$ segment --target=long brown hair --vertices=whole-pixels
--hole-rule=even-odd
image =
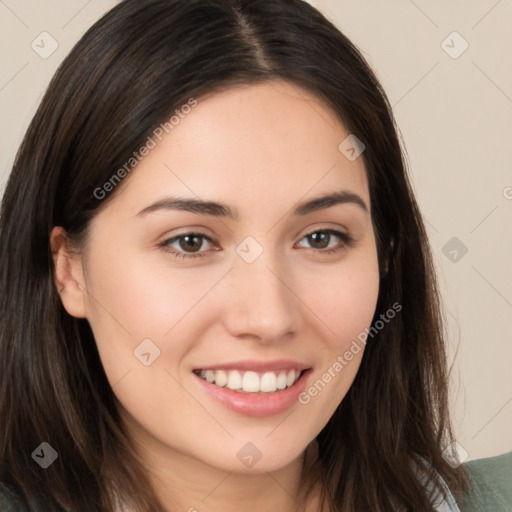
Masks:
[[[104,198],[94,193],[142,146],[152,131],[192,97],[197,99],[236,84],[282,79],[304,88],[324,100],[366,147],[364,153],[382,277],[375,319],[397,302],[404,307],[398,316],[368,342],[356,381],[318,437],[319,457],[313,472],[303,477],[305,481],[323,480],[326,503],[331,511],[388,511],[395,508],[425,512],[433,508],[423,484],[410,468],[415,462],[434,483],[439,473],[455,493],[465,488],[464,474],[444,461],[441,451],[452,439],[447,402],[448,375],[444,349],[442,318],[433,264],[423,222],[411,189],[391,107],[383,89],[359,51],[331,22],[303,0],[124,0],[104,16],[81,38],[55,74],[21,145],[5,191],[0,214],[0,302],[0,483],[29,508],[44,503],[44,511],[114,511],[113,492],[139,511],[162,510],[139,459],[126,436],[117,411],[117,401],[104,373],[88,321],[67,315],[56,290],[49,234],[53,226],[63,226],[71,239],[84,244],[89,223],[120,187]],[[58,452],[58,460],[44,471],[31,459],[31,452],[45,440]]]

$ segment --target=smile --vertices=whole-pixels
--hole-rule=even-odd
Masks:
[[[220,364],[208,367],[200,367],[192,370],[193,380],[196,384],[200,393],[231,411],[245,416],[258,417],[270,416],[284,412],[297,404],[299,395],[305,388],[312,372],[310,365],[290,360],[281,359],[272,361],[264,361],[246,360]]]
[[[273,393],[280,390],[283,390],[294,385],[296,381],[300,378],[302,371],[298,369],[291,369],[276,371],[259,372],[251,371],[225,370],[219,369],[217,370],[195,370],[194,372],[206,381],[219,387],[224,387],[231,390],[243,393]]]

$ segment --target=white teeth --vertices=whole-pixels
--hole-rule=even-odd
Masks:
[[[265,372],[261,378],[260,383],[260,390],[263,392],[275,392],[277,389],[277,379],[275,373],[271,372]]]
[[[301,375],[301,371],[292,369],[287,371],[258,373],[253,371],[240,372],[236,370],[202,370],[198,373],[200,377],[220,387],[225,387],[229,389],[247,393],[272,393],[278,390],[282,390],[293,385]]]
[[[242,387],[245,392],[258,392],[260,385],[260,380],[258,374],[254,372],[250,371],[246,371],[244,375],[242,380],[243,384]]]
[[[277,377],[277,388],[283,390],[281,389],[285,389],[287,385],[287,376],[286,372],[283,371],[279,373]]]
[[[242,388],[242,378],[239,372],[237,371],[229,371],[228,374],[228,380],[226,386],[228,388],[233,390],[237,390]]]
[[[219,370],[215,372],[215,384],[218,386],[222,387],[226,385],[228,381],[228,375],[225,371]]]

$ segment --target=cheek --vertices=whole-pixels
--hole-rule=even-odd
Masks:
[[[104,252],[96,251],[90,259],[88,267],[95,270],[88,273],[87,281],[88,295],[88,320],[93,332],[104,369],[112,386],[129,371],[132,377],[141,372],[140,377],[150,383],[156,378],[154,370],[149,373],[148,369],[165,368],[175,373],[178,364],[192,347],[199,336],[196,330],[211,317],[213,308],[206,310],[201,302],[224,273],[226,269],[204,270],[198,267],[171,271],[165,265],[127,254],[117,256],[115,262],[104,257]],[[150,352],[151,367],[146,367],[137,357],[144,346],[143,354]],[[169,388],[169,375],[165,374],[164,379]]]
[[[307,302],[325,325],[330,334],[327,342],[332,350],[345,350],[356,337],[370,325],[375,311],[379,290],[379,274],[377,257],[375,249],[347,259],[344,264],[321,273],[312,274],[305,286],[304,291],[309,290],[306,296]]]
[[[90,261],[90,268],[95,270],[88,275],[89,307],[88,320],[94,335],[104,370],[115,394],[122,405],[142,425],[150,431],[158,424],[168,424],[174,416],[161,405],[172,402],[174,409],[195,411],[197,405],[178,383],[181,379],[178,369],[179,363],[185,356],[196,336],[193,330],[195,307],[211,286],[205,279],[181,272],[174,275],[149,265],[143,258],[118,257],[114,263],[109,262],[98,253]]]
[[[100,258],[91,262],[91,268],[94,264],[94,273],[90,279],[89,309],[92,320],[101,328],[111,327],[124,333],[133,342],[139,338],[153,336],[161,338],[191,311],[211,285],[205,275],[194,269],[170,273],[168,269],[155,267],[155,262],[146,261],[143,257],[131,257],[117,257],[115,263],[105,265]]]
[[[379,274],[376,248],[347,261],[337,269],[316,275],[314,282],[309,283],[308,305],[314,310],[324,326],[323,344],[318,350],[319,362],[314,375],[305,391],[299,399],[300,403],[315,414],[319,426],[327,422],[347,393],[359,369],[365,347],[366,333],[371,324],[375,311],[379,290]]]

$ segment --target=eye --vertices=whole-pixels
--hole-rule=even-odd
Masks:
[[[199,233],[185,233],[185,234],[174,237],[159,244],[165,251],[169,252],[177,257],[187,258],[202,257],[203,253],[198,251],[203,247],[204,240],[211,244],[212,240],[206,235]],[[174,247],[172,246],[177,243],[179,247]]]
[[[202,257],[205,250],[201,251],[206,240],[209,245],[213,243],[211,238],[201,233],[194,233],[190,232],[166,240],[159,244],[162,249],[174,255],[175,257],[188,258]],[[338,252],[354,244],[354,239],[347,234],[337,230],[331,229],[323,229],[314,231],[304,236],[299,243],[306,239],[315,252],[323,254],[330,254]],[[337,238],[339,243],[333,245],[330,243]]]
[[[306,240],[312,248],[317,250],[314,252],[327,253],[335,253],[353,245],[354,243],[354,239],[346,233],[332,229],[321,229],[323,230],[318,230],[305,235],[301,241]],[[337,244],[331,245],[332,240],[336,238],[340,241]]]

